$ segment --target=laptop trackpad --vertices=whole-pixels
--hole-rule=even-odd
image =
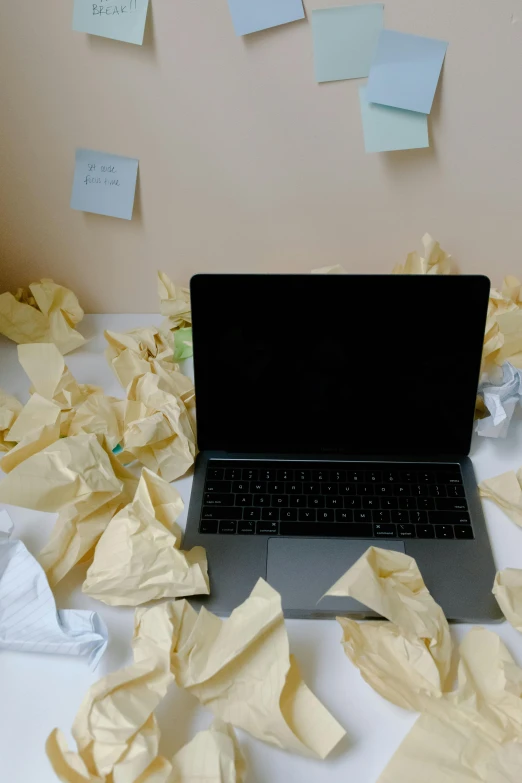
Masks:
[[[362,617],[376,617],[377,615],[352,598],[327,597],[320,601],[322,596],[359,558],[371,545],[400,552],[405,552],[404,542],[398,541],[323,539],[270,538],[268,542],[267,571],[267,582],[281,593],[283,610],[288,610],[289,614],[307,616],[320,615],[324,612],[346,614]]]

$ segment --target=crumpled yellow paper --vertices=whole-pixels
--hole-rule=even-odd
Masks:
[[[423,780],[433,783],[520,783],[522,766],[522,670],[516,664],[503,643],[497,635],[483,628],[473,628],[466,636],[461,644],[457,691],[446,695],[441,702],[433,702],[433,710],[421,715],[379,778],[378,783],[418,783]]]
[[[59,405],[35,393],[30,398],[21,411],[13,425],[6,434],[6,440],[14,444],[13,448],[0,460],[0,467],[4,472],[8,473],[29,457],[55,442],[60,438],[61,424],[61,410]]]
[[[6,435],[14,424],[23,407],[23,406],[17,399],[0,388],[0,454],[9,451],[15,444],[7,440]]]
[[[158,271],[158,295],[160,299],[160,313],[166,317],[160,328],[162,332],[172,331],[181,327],[190,326],[192,322],[190,298],[190,291],[188,288],[176,287],[165,272]]]
[[[439,698],[446,689],[451,662],[452,646],[448,624],[440,606],[436,603],[427,589],[414,559],[400,552],[370,547],[359,559],[328,591],[326,595],[352,597],[391,621],[373,621],[362,624],[344,617],[337,618],[343,630],[343,647],[348,657],[359,669],[364,679],[385,698],[401,707],[421,711],[425,708],[426,700]]]
[[[125,407],[124,428],[122,443],[123,449],[119,456],[120,460],[125,463],[134,458],[169,482],[183,475],[193,463],[197,452],[195,426],[186,405],[181,398],[164,389],[164,383],[161,377],[150,372],[135,378],[129,386],[127,392],[127,402]]]
[[[46,752],[57,777],[66,783],[167,783],[171,770],[171,764],[158,755],[160,732],[153,712],[165,695],[174,678],[168,668],[172,638],[167,631],[173,626],[160,623],[166,610],[154,607],[135,614],[134,663],[103,678],[90,688],[73,723],[72,732],[78,751],[68,751],[66,739],[60,730],[55,729],[47,739]],[[154,613],[150,620],[146,616],[148,612]],[[160,624],[157,629],[154,617]]]
[[[327,266],[314,269],[311,270],[311,274],[347,274],[347,272],[342,265],[336,264],[338,265]]]
[[[344,736],[345,731],[307,687],[302,679],[295,659],[289,655],[289,644],[282,611],[280,595],[261,578],[247,600],[233,611],[228,619],[223,621],[203,608],[197,613],[185,599],[172,604],[172,619],[175,629],[171,662],[177,684],[189,691],[217,717],[247,731],[257,738],[286,750],[324,759]]]
[[[404,264],[397,264],[392,271],[392,274],[441,274],[446,275],[451,274],[452,259],[427,232],[421,239],[425,255],[421,256],[416,252],[409,253]]]
[[[177,490],[155,474],[144,468],[133,501],[122,509],[112,518],[97,544],[93,562],[88,571],[83,587],[83,592],[110,605],[136,606],[155,599],[172,598],[209,593],[209,585],[205,550],[198,546],[187,552],[180,551],[181,531],[176,521],[183,508],[183,502]]]
[[[15,297],[9,291],[0,295],[0,332],[17,343],[42,343],[53,342],[64,355],[85,343],[85,338],[73,327],[82,320],[84,314],[74,293],[68,289],[55,283],[50,279],[43,279],[30,285],[28,291],[20,288]]]
[[[522,569],[507,568],[497,573],[494,582],[493,592],[499,605],[507,620],[514,628],[522,633]]]
[[[246,765],[234,732],[231,726],[216,718],[207,731],[201,731],[188,743],[177,752],[172,760],[172,771],[166,783],[242,783],[246,769]]]
[[[122,386],[126,388],[135,377],[154,370],[160,367],[166,371],[179,370],[179,366],[173,362],[174,347],[173,343],[169,344],[163,334],[155,327],[143,327],[120,333],[107,330],[104,334],[108,344],[105,354],[107,360]]]
[[[483,351],[484,369],[488,369],[489,363],[493,362],[498,365],[502,365],[507,359],[515,367],[522,369],[522,296],[521,291],[522,285],[518,279],[512,276],[508,276],[504,279],[502,290],[492,288],[490,293]]]
[[[493,501],[506,513],[515,524],[522,527],[522,468],[520,468],[517,473],[510,471],[482,481],[479,485],[479,492],[482,497]]]

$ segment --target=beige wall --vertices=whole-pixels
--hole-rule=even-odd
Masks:
[[[385,25],[402,31],[446,39],[450,42],[440,91],[431,118],[431,150],[371,155],[364,154],[357,94],[358,80],[317,85],[314,81],[311,30],[307,20],[242,38],[235,38],[226,0],[151,0],[144,47],[76,33],[71,30],[72,0],[22,3],[4,1],[0,11],[0,290],[24,284],[40,276],[50,276],[74,289],[87,311],[152,311],[156,309],[155,268],[161,267],[181,283],[198,271],[306,271],[321,264],[342,263],[352,272],[385,272],[417,245],[422,234],[429,230],[458,260],[461,270],[487,273],[497,282],[503,274],[521,272],[522,140],[522,0],[386,0]],[[135,157],[141,162],[133,222],[72,211],[69,207],[75,149],[77,145]],[[305,0],[306,10],[345,4],[339,0]]]

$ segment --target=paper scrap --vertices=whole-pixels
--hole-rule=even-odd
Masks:
[[[42,568],[29,552],[21,541],[11,538],[13,525],[6,511],[0,511],[0,649],[15,651],[84,656],[88,656],[92,668],[96,667],[107,646],[108,632],[102,619],[94,612],[73,609],[57,610],[54,598]]]
[[[72,193],[70,205],[72,209],[130,220],[132,217],[138,168],[138,160],[133,158],[85,149],[77,149]]]
[[[391,30],[382,30],[379,36],[375,53],[369,75],[366,97],[369,102],[426,114],[430,114],[437,85],[444,60],[448,43],[440,40],[413,35]]]
[[[202,608],[198,615],[186,600],[176,601],[173,605],[175,640],[171,658],[177,684],[190,692],[217,717],[247,731],[259,739],[287,750],[310,756],[325,758],[346,733],[303,682],[295,659],[289,655],[289,644],[282,611],[280,595],[263,580],[259,579],[249,598],[232,612],[228,619],[222,620]]]
[[[337,265],[322,267],[311,270],[311,274],[347,274],[347,272],[342,265],[337,264]]]
[[[366,87],[359,87],[359,96],[364,137],[365,150],[367,153],[393,151],[423,148],[429,147],[427,115],[419,113],[368,102],[366,95]]]
[[[183,509],[183,502],[177,490],[158,476],[144,468],[133,500],[112,518],[97,544],[93,562],[88,571],[83,587],[83,592],[110,605],[135,606],[155,599],[172,598],[209,593],[209,585],[205,550],[201,547],[195,547],[187,553],[179,550],[182,535],[176,520]]]
[[[8,473],[29,457],[55,442],[60,438],[61,427],[60,423],[61,411],[60,406],[54,402],[46,399],[35,393],[30,398],[11,428],[6,434],[6,439],[16,445],[0,460],[0,467],[4,472]]]
[[[127,400],[125,412],[123,440],[123,451],[118,455],[123,464],[134,458],[169,482],[183,475],[193,463],[197,452],[195,426],[182,399],[164,388],[162,377],[149,372],[134,379],[127,390]]]
[[[391,622],[375,621],[362,624],[344,617],[337,618],[343,630],[343,647],[348,657],[359,669],[364,679],[382,696],[397,705],[409,709],[422,711],[428,699],[440,698],[446,687],[451,662],[452,644],[447,622],[440,606],[436,603],[427,589],[414,559],[400,552],[370,547],[359,559],[325,594],[331,596],[353,597]]]
[[[522,403],[522,370],[516,368],[506,361],[502,367],[502,380],[496,383],[489,380],[480,384],[478,393],[482,398],[489,414],[479,420],[476,425],[476,430],[479,435],[488,437],[503,438],[507,436],[508,431],[515,408]]]
[[[74,0],[73,23],[73,30],[135,44],[142,45],[148,8],[148,0],[127,0],[116,2],[109,0],[100,0],[94,3],[89,0]]]
[[[243,783],[246,767],[245,762],[232,727],[217,718],[207,731],[201,731],[187,744],[176,753],[172,760],[172,773],[167,783]]]
[[[368,76],[380,33],[383,27],[384,4],[371,4],[369,5],[355,5],[313,10],[311,15],[315,70],[316,82],[322,82],[356,78]]]
[[[302,19],[305,17],[302,0],[228,0],[229,7],[235,32],[237,37]]]
[[[192,330],[191,326],[186,328],[181,328],[173,333],[174,341],[174,359],[178,361],[190,358],[193,354]]]
[[[23,407],[21,403],[16,398],[11,395],[7,394],[4,390],[0,388],[0,454],[9,451],[15,444],[7,440],[6,435],[14,424]]]
[[[482,481],[479,485],[479,493],[482,497],[493,501],[518,525],[522,528],[522,466],[517,473],[510,471]]]
[[[424,250],[424,256],[421,256],[416,252],[409,253],[404,264],[405,265],[397,264],[393,269],[392,274],[451,274],[452,268],[452,257],[441,249],[440,245],[429,234],[425,234],[421,240]]]
[[[160,326],[160,330],[164,335],[177,329],[186,327],[191,325],[192,321],[190,295],[190,289],[177,286],[176,287],[165,272],[158,271],[158,294],[160,301],[160,313],[166,317]]]
[[[497,635],[483,628],[473,628],[466,636],[461,644],[457,691],[446,696],[444,700],[433,705],[433,711],[421,715],[379,778],[377,783],[417,783],[420,779],[434,783],[499,783],[519,783],[522,757],[522,670],[516,664],[503,643]]]
[[[484,343],[483,362],[486,370],[490,372],[490,364],[501,365],[508,360],[515,367],[522,369],[522,308],[521,283],[516,277],[508,276],[504,280],[501,292],[493,287],[490,293]]]
[[[84,344],[86,339],[73,327],[82,320],[84,314],[74,293],[68,289],[55,283],[50,279],[43,278],[40,282],[31,283],[28,290],[20,288],[15,295],[8,292],[0,294],[0,333],[17,343],[54,343],[64,355]]]
[[[163,607],[148,609],[135,616],[134,663],[103,678],[90,688],[80,707],[72,727],[72,733],[77,746],[77,752],[68,750],[66,739],[60,730],[55,729],[47,740],[46,751],[52,766],[60,780],[70,783],[166,783],[171,767],[167,761],[158,756],[158,749],[160,734],[154,714],[155,709],[165,695],[173,679],[169,669],[169,657],[173,638],[163,631],[161,620],[166,611]],[[144,621],[144,613],[152,612],[158,623]],[[158,631],[154,638],[143,637],[149,630]]]
[[[82,433],[89,433],[101,435],[105,438],[108,446],[112,450],[118,446],[122,439],[123,431],[124,401],[114,397],[106,396],[102,394],[92,394],[81,404],[74,411],[68,427],[68,434],[72,436]]]
[[[514,628],[522,633],[522,569],[507,568],[497,573],[494,582],[493,592],[499,605],[507,620]]]

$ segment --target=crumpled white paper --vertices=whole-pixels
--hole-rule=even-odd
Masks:
[[[516,368],[509,362],[505,362],[502,367],[502,381],[497,382],[487,381],[479,387],[478,395],[482,397],[490,415],[477,421],[476,430],[479,435],[487,437],[500,438],[506,438],[513,414],[517,405],[521,404],[522,398],[522,370]]]
[[[88,656],[92,669],[96,667],[107,646],[108,632],[103,620],[94,612],[82,610],[57,610],[52,593],[43,570],[21,541],[11,539],[13,524],[6,511],[0,511],[0,650]]]

